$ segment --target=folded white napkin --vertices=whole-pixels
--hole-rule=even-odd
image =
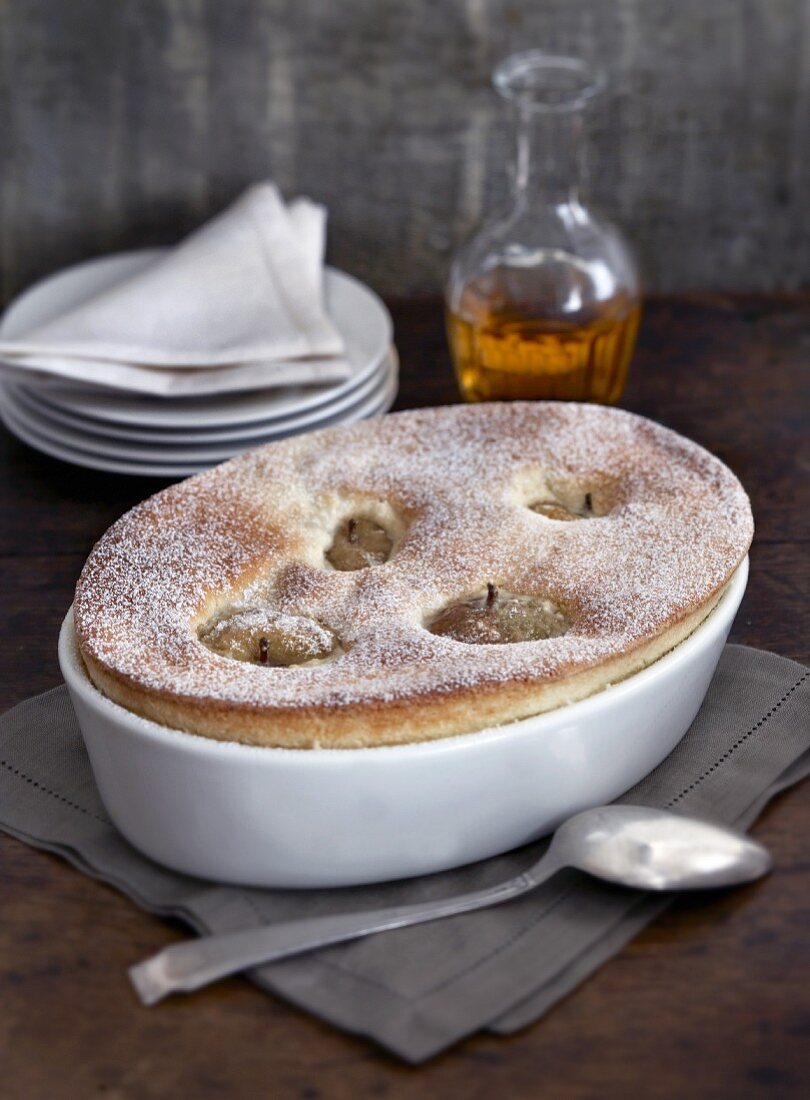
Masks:
[[[42,325],[11,339],[0,337],[0,369],[18,378],[56,377],[113,388],[165,396],[194,395],[252,388],[335,381],[349,376],[342,337],[326,313],[323,300],[323,267],[326,209],[304,198],[286,206],[273,183],[254,184],[232,206],[139,272]]]

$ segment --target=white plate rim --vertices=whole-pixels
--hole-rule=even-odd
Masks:
[[[19,427],[13,419],[5,414],[1,418],[9,431],[26,445],[54,459],[72,465],[99,472],[128,476],[165,478],[179,480],[204,471],[221,463],[184,465],[143,465],[132,462],[116,462],[112,460],[103,460],[95,461],[92,456],[86,455],[30,437],[25,430]],[[372,419],[386,413],[394,402],[396,395],[393,391],[388,398],[376,409],[362,419]]]
[[[88,434],[92,437],[110,441],[158,446],[187,444],[191,446],[254,440],[258,442],[276,434],[315,427],[349,409],[375,391],[389,375],[393,365],[398,368],[399,358],[395,346],[391,345],[388,353],[381,361],[378,368],[360,385],[343,395],[340,399],[296,415],[262,422],[254,422],[235,429],[170,431],[138,430],[115,423],[96,421],[54,406],[41,398],[36,390],[14,382],[2,382],[2,392],[19,403],[33,416],[40,415],[63,428]]]
[[[116,462],[112,460],[96,460],[92,454],[81,453],[69,447],[58,445],[22,427],[7,406],[0,404],[0,418],[9,432],[26,445],[50,457],[69,464],[101,472],[133,476],[181,479],[208,469],[221,462],[197,464],[143,464],[135,462]],[[385,414],[394,403],[397,393],[397,378],[394,372],[379,406],[360,417],[353,417],[339,422],[349,424],[364,419],[371,419]]]
[[[2,386],[2,394],[15,422],[36,435],[46,433],[49,439],[68,450],[115,461],[123,460],[150,465],[148,457],[157,453],[157,445],[139,444],[111,439],[88,438],[79,431],[50,423],[45,415],[40,421],[40,414],[19,406],[15,395]],[[279,431],[272,430],[256,439],[234,441],[235,445],[230,447],[225,443],[213,444],[210,450],[202,445],[194,448],[192,441],[187,447],[175,445],[179,449],[161,453],[171,466],[200,463],[211,464],[223,461],[247,450],[298,433],[295,428],[284,425]],[[376,380],[373,389],[362,396],[357,402],[341,412],[360,420],[370,410],[374,410],[391,388],[395,367],[392,361],[384,376]],[[312,426],[312,430],[346,421],[339,412],[332,417],[327,417]]]

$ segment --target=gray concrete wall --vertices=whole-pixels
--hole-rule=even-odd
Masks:
[[[500,105],[487,84],[492,63],[513,49],[536,47],[579,53],[606,65],[612,86],[592,119],[592,192],[635,241],[649,289],[789,290],[810,283],[810,3],[806,0],[295,0],[0,0],[0,294],[8,296],[40,274],[90,254],[175,239],[231,199],[250,180],[273,175],[287,193],[308,193],[331,207],[330,258],[388,293],[433,293],[440,287],[452,247],[503,191],[508,148]]]

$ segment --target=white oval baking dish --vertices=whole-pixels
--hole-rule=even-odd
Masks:
[[[586,700],[506,726],[430,742],[369,749],[329,750],[288,750],[217,741],[167,728],[135,715],[106,698],[89,680],[77,651],[71,610],[62,625],[58,655],[102,799],[115,825],[130,842],[148,856],[178,871],[223,882],[266,887],[329,887],[374,882],[435,872],[494,855],[544,835],[573,812],[612,800],[636,783],[668,754],[688,729],[702,702],[746,587],[748,559],[739,567],[718,606],[690,637],[648,668]]]

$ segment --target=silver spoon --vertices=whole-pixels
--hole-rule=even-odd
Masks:
[[[223,977],[276,960],[332,944],[494,905],[527,893],[565,867],[576,868],[604,880],[644,890],[667,891],[729,886],[757,879],[769,871],[773,861],[765,848],[742,833],[713,823],[642,806],[609,805],[582,812],[560,825],[546,852],[532,868],[499,885],[446,899],[369,911],[323,916],[194,939],[165,949],[129,970],[132,983],[143,1004],[152,1004],[177,991],[191,992]]]

